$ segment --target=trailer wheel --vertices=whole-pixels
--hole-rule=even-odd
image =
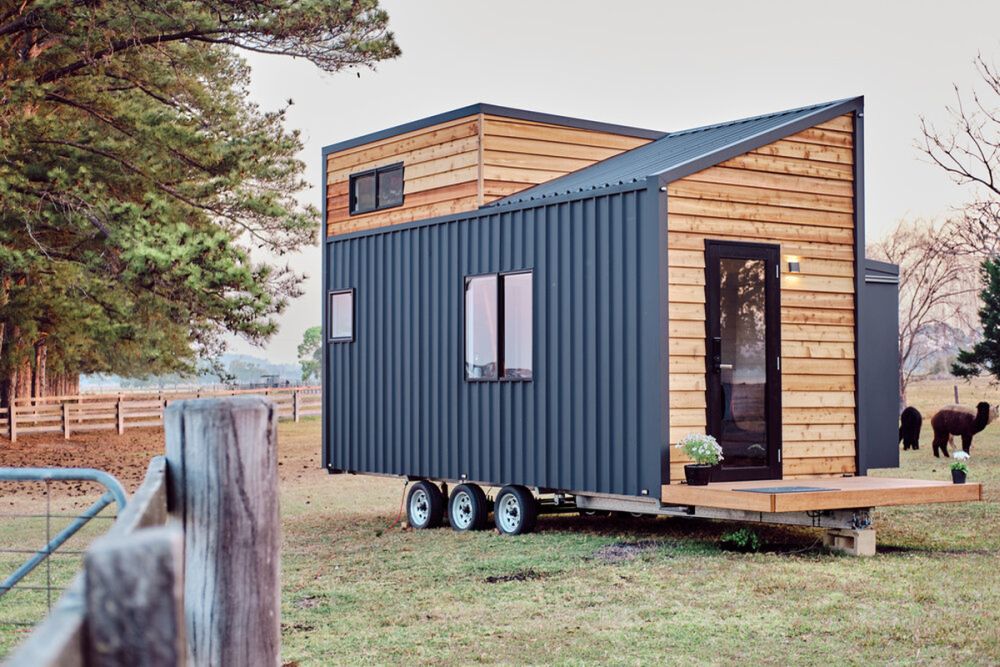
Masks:
[[[443,518],[445,501],[441,490],[432,483],[426,480],[421,480],[413,485],[407,497],[407,521],[410,526],[416,529],[423,529],[436,527],[440,525]]]
[[[527,488],[517,485],[508,485],[501,489],[494,503],[494,519],[496,527],[502,534],[515,535],[529,533],[535,528],[538,512],[537,501]]]
[[[612,516],[612,512],[604,510],[579,510],[580,515],[590,518],[606,518]]]
[[[448,510],[449,522],[453,529],[460,532],[479,530],[485,527],[488,515],[488,506],[486,496],[482,489],[477,484],[460,484],[453,489],[449,501]]]

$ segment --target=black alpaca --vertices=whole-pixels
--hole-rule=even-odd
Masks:
[[[903,445],[903,449],[907,450],[911,449],[915,450],[919,450],[919,438],[922,425],[922,414],[915,408],[911,406],[903,410],[900,417],[899,440]]]
[[[945,457],[949,456],[948,446],[951,436],[956,435],[961,436],[963,450],[968,453],[971,447],[973,436],[985,429],[987,425],[995,420],[998,414],[998,408],[985,402],[980,402],[975,410],[961,405],[953,405],[942,408],[931,419],[932,428],[934,432],[933,444],[933,453],[935,457],[939,457],[939,450],[943,452]]]

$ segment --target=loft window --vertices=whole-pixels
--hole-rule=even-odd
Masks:
[[[403,201],[403,163],[397,163],[350,175],[349,183],[350,199],[350,214],[364,213],[402,205]]]
[[[471,380],[531,380],[533,375],[533,304],[532,273],[528,271],[504,274],[467,277],[465,287],[465,339],[466,379]]]
[[[328,322],[328,339],[332,342],[350,342],[354,340],[354,289],[334,291],[329,293]]]

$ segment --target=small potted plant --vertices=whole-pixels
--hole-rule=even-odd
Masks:
[[[684,451],[693,463],[685,465],[685,475],[688,485],[707,485],[711,480],[712,471],[723,459],[721,446],[714,437],[704,434],[688,434],[675,446]]]
[[[950,466],[953,482],[956,484],[965,484],[968,472],[968,467],[967,462],[971,456],[966,451],[958,451],[953,454],[954,461]]]

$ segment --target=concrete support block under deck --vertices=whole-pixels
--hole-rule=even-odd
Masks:
[[[874,556],[876,552],[876,531],[870,528],[861,530],[839,529],[828,529],[824,536],[824,545],[829,549],[855,556]]]

